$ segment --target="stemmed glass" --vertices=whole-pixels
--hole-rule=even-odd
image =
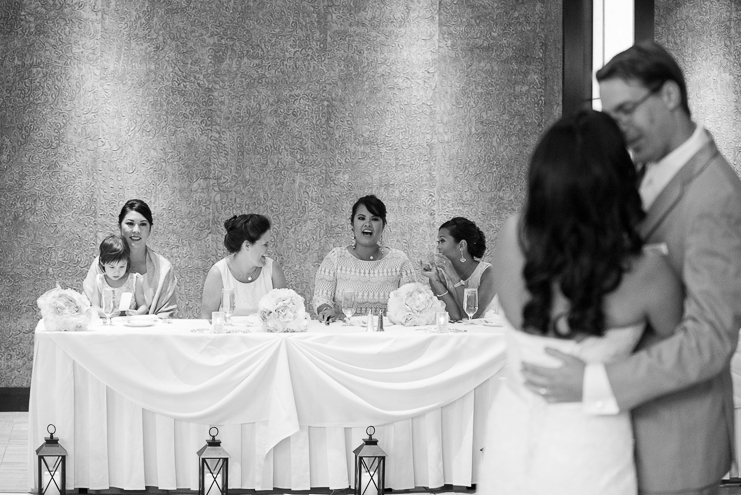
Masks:
[[[102,306],[103,312],[106,317],[105,325],[112,325],[111,318],[114,312],[115,290],[111,288],[104,288],[102,291]]]
[[[221,310],[225,315],[225,324],[229,326],[232,322],[231,317],[235,309],[235,297],[233,288],[223,288],[222,291],[221,306]]]
[[[355,310],[355,290],[344,290],[342,293],[342,298],[341,305],[343,313],[346,315],[346,320],[343,326],[352,326],[350,320]]]
[[[477,312],[478,308],[478,292],[476,288],[466,288],[464,291],[464,309],[469,318],[468,320],[469,324],[472,320],[473,315]]]

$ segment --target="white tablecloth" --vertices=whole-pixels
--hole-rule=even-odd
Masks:
[[[449,484],[468,486],[475,483],[487,408],[499,381],[495,377],[504,367],[504,339],[500,329],[471,325],[466,333],[432,334],[394,326],[383,333],[365,333],[358,327],[325,326],[313,321],[305,334],[230,333],[226,334],[197,333],[192,330],[209,327],[206,320],[177,320],[172,323],[143,328],[116,326],[89,332],[45,332],[41,321],[36,333],[29,419],[29,487],[35,484],[35,448],[43,442],[47,424],[54,423],[60,442],[68,451],[68,488],[105,489],[111,487],[140,490],[149,485],[160,489],[197,488],[197,450],[204,445],[210,425],[219,425],[219,437],[230,456],[230,488],[307,490],[311,487],[346,488],[353,480],[353,449],[362,443],[367,425],[374,425],[379,443],[387,454],[387,487],[398,489]]]

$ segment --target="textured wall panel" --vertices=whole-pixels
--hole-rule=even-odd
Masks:
[[[655,38],[673,53],[684,70],[688,89],[689,105],[695,120],[705,126],[713,135],[720,150],[736,169],[737,173],[741,173],[741,83],[741,30],[741,4],[734,0],[655,0]]]
[[[29,386],[34,328],[38,318],[36,298],[57,283],[78,289],[103,237],[117,230],[117,213],[125,200],[137,197],[149,202],[155,216],[150,245],[172,261],[179,279],[180,317],[198,317],[203,281],[210,266],[225,255],[223,221],[234,214],[257,212],[270,216],[274,224],[271,252],[285,270],[289,285],[310,301],[316,268],[331,247],[350,243],[349,208],[359,196],[374,192],[387,203],[390,218],[383,243],[405,250],[414,262],[434,249],[438,225],[456,214],[477,220],[493,245],[501,221],[521,203],[527,157],[538,136],[560,111],[560,1],[530,0],[465,1],[442,0],[332,1],[322,0],[224,1],[81,0],[61,2],[23,1],[0,3],[0,224],[5,234],[0,240],[0,387]]]

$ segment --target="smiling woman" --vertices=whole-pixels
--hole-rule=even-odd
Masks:
[[[147,247],[147,242],[152,228],[153,222],[151,210],[145,202],[138,199],[131,199],[124,204],[119,215],[119,227],[121,236],[127,243],[130,253],[129,273],[141,274],[143,280],[142,285],[143,294],[149,314],[157,314],[163,316],[174,316],[177,310],[177,303],[176,290],[177,282],[172,265],[167,259]],[[90,301],[94,300],[98,275],[104,275],[104,271],[100,263],[100,257],[96,257],[91,266],[83,283],[83,290]]]
[[[375,313],[386,310],[390,293],[402,285],[415,281],[414,270],[410,261],[402,251],[382,246],[380,242],[386,223],[386,208],[383,202],[374,195],[359,198],[353,206],[350,220],[353,234],[353,244],[346,247],[335,247],[325,258],[316,274],[313,306],[322,321],[326,323],[336,320],[342,313],[342,293],[351,290],[355,292],[354,312],[358,314],[366,314],[369,310]]]

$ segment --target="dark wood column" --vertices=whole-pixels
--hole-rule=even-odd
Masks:
[[[591,107],[592,90],[591,85],[592,61],[592,44],[593,0],[563,0],[563,76],[562,115],[568,115],[583,108]]]

